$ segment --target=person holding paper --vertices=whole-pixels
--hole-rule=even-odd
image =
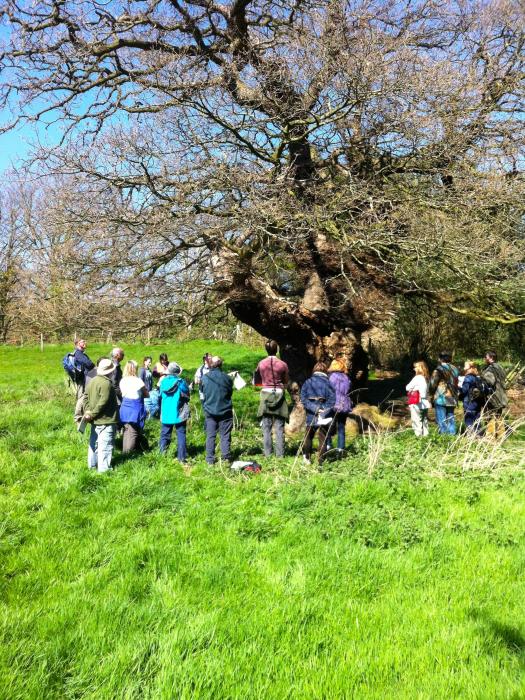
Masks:
[[[215,462],[215,448],[217,432],[220,436],[220,445],[222,460],[227,463],[231,461],[231,435],[233,427],[233,406],[232,402],[233,382],[232,378],[222,371],[223,359],[218,356],[212,356],[209,372],[202,377],[203,407],[205,415],[206,429],[206,462],[212,466]]]
[[[319,362],[314,366],[312,377],[305,382],[301,389],[301,400],[306,412],[306,433],[303,445],[303,458],[306,463],[310,464],[314,435],[319,430],[318,462],[321,466],[327,447],[327,439],[334,417],[334,409],[336,402],[336,393],[329,381],[326,363]]]

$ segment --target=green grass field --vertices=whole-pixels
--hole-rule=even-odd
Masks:
[[[205,466],[198,398],[189,437],[191,473],[156,451],[126,461],[117,453],[114,473],[101,476],[86,469],[87,438],[77,434],[72,421],[73,397],[66,394],[60,360],[67,348],[50,347],[43,353],[33,349],[0,348],[0,698],[7,700],[67,698],[120,699],[233,698],[525,698],[525,443],[515,437],[498,448],[435,436],[417,441],[409,431],[354,440],[347,459],[328,465],[322,474],[293,457],[299,440],[289,442],[290,456],[283,460],[262,460],[256,414],[257,398],[250,386],[235,395],[237,425],[233,443],[235,454],[260,458],[265,468],[259,476],[232,475],[226,468]],[[195,342],[146,349],[153,356],[165,349],[192,374],[205,348],[224,355],[228,369],[240,369],[246,379],[262,353],[229,344]],[[126,347],[127,357],[141,360],[145,347]],[[147,424],[153,447],[159,435],[158,422]],[[92,359],[108,349],[88,347]]]

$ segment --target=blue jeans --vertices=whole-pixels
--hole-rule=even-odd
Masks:
[[[205,415],[206,425],[206,462],[209,464],[215,464],[215,445],[217,432],[219,432],[220,438],[220,446],[222,459],[226,461],[231,461],[231,435],[233,427],[233,417],[231,414],[224,417],[213,416],[209,415]]]
[[[456,428],[454,412],[455,408],[451,406],[446,406],[435,404],[434,407],[436,422],[438,426],[438,432],[441,434],[447,434],[456,435]]]
[[[102,425],[97,425],[91,424],[91,430],[88,451],[88,468],[97,468],[99,473],[106,472],[111,469],[111,463],[116,431],[116,424]]]
[[[337,431],[337,449],[343,450],[345,447],[345,437],[346,439],[345,431],[346,423],[348,414],[343,412],[338,412],[334,419],[329,435],[327,439],[327,449],[332,449],[332,437]]]
[[[177,459],[181,462],[186,462],[187,458],[186,435],[186,422],[185,422],[174,425],[170,424],[161,424],[161,431],[159,448],[161,453],[165,453],[168,449],[171,443],[172,432],[174,427],[176,428],[177,442]]]

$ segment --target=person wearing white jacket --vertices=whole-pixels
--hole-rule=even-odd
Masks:
[[[431,405],[428,399],[428,384],[430,376],[429,369],[424,361],[419,361],[414,363],[414,367],[415,375],[406,387],[409,397],[409,405],[411,417],[412,427],[416,436],[427,436],[429,431],[428,424],[428,410]]]

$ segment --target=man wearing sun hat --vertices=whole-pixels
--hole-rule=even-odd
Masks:
[[[92,424],[88,452],[88,466],[93,469],[97,468],[99,473],[107,472],[111,467],[111,462],[118,420],[118,406],[116,392],[111,381],[111,376],[115,369],[115,365],[110,359],[101,358],[97,366],[97,376],[90,381],[87,390],[87,401],[83,420]]]

